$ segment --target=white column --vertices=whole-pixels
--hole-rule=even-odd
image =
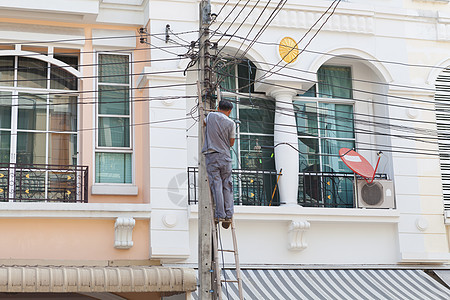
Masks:
[[[293,98],[296,94],[296,91],[292,89],[278,89],[270,92],[270,95],[275,98],[276,102],[274,134],[274,144],[275,164],[278,173],[282,170],[282,175],[278,183],[280,198],[282,205],[297,205],[298,187],[299,160],[298,145],[297,129],[293,103]]]

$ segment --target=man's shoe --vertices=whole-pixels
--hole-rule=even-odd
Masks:
[[[215,217],[214,220],[216,226],[217,224],[218,226],[219,222],[223,222],[227,219],[219,218]]]
[[[228,218],[227,218],[222,222],[222,226],[224,229],[228,229],[230,227],[232,220]]]

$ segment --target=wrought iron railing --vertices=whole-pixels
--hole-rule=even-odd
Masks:
[[[351,173],[319,172],[300,172],[299,177],[298,204],[307,207],[325,207],[348,208],[356,207],[355,196],[355,175]],[[377,174],[374,178],[381,179],[387,179],[387,174]]]
[[[277,172],[274,170],[250,170],[236,169],[232,171],[232,176],[234,200],[235,205],[266,206],[279,206],[280,203],[277,185]],[[198,167],[188,167],[188,204],[198,204]]]
[[[355,194],[355,175],[351,173],[321,172],[299,172],[298,199],[298,204],[305,207],[322,207],[351,208],[356,207]],[[260,170],[249,170],[235,169],[232,174],[233,181],[234,201],[236,205],[271,206],[280,206],[280,200],[278,192],[277,181],[278,174],[274,171]],[[198,200],[198,167],[188,167],[188,204],[197,204]],[[375,179],[387,179],[387,174],[376,174]]]
[[[46,165],[30,165],[8,164],[4,163],[0,165],[0,202],[30,202],[34,201],[51,202],[88,202],[88,166],[68,166]]]

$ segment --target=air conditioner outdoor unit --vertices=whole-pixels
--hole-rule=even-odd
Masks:
[[[370,184],[363,180],[357,180],[357,194],[358,204],[357,204],[359,208],[395,208],[394,193],[394,189],[393,182],[389,180],[375,180]]]

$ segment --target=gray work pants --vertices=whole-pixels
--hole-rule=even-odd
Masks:
[[[232,175],[232,169],[231,158],[221,153],[215,152],[217,153],[209,153],[205,155],[206,168],[210,185],[216,206],[215,213],[215,218],[232,218],[234,211],[232,180],[231,173]]]

